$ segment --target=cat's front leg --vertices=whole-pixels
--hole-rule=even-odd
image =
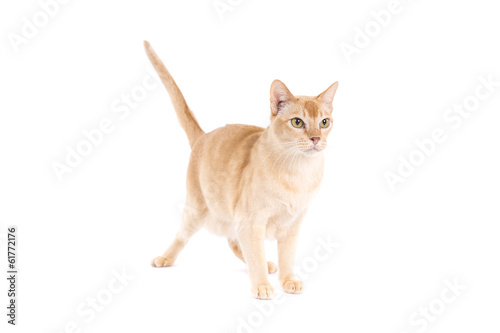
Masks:
[[[298,231],[299,231],[302,220],[305,213],[299,216],[286,234],[282,238],[278,239],[278,262],[279,280],[285,292],[290,293],[302,293],[304,287],[303,282],[295,278],[293,270],[296,252]]]
[[[264,219],[251,220],[253,221],[247,220],[243,221],[239,224],[237,232],[238,241],[240,245],[246,264],[247,262],[251,285],[251,292],[254,297],[260,299],[271,299],[274,295],[274,291],[268,279],[268,268],[265,256],[264,244],[266,225],[266,220]]]

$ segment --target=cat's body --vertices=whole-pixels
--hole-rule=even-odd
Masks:
[[[266,264],[263,242],[265,238],[278,240],[279,278],[286,292],[301,293],[303,284],[294,278],[292,268],[294,261],[297,233],[312,196],[319,186],[323,175],[323,155],[321,151],[326,145],[326,137],[330,129],[331,103],[337,87],[336,83],[317,97],[293,96],[280,81],[273,82],[271,93],[271,126],[265,129],[247,125],[228,125],[208,133],[204,133],[185,102],[183,96],[161,61],[146,41],[146,50],[169,93],[181,124],[187,134],[192,149],[187,176],[187,194],[182,225],[174,241],[163,255],[154,259],[152,264],[156,267],[171,266],[179,253],[193,234],[202,227],[227,238],[231,248],[238,257],[247,263],[254,297],[266,299],[273,297],[273,289],[268,281],[267,274],[276,271],[276,266],[270,262]],[[321,128],[324,123],[327,118],[328,127]],[[290,125],[290,120],[296,124]]]
[[[188,193],[186,207],[198,211],[207,211],[208,218],[205,227],[214,233],[237,240],[236,227],[243,221],[250,211],[267,215],[266,239],[279,239],[286,232],[296,216],[306,209],[311,195],[318,187],[322,176],[322,155],[315,156],[314,160],[298,162],[295,155],[295,163],[308,163],[314,172],[312,176],[298,173],[299,168],[292,172],[283,166],[284,156],[280,162],[271,156],[276,147],[266,141],[267,134],[265,129],[253,126],[241,125],[227,125],[204,135],[199,138],[193,147],[188,172],[187,183]],[[296,182],[309,185],[297,187]],[[290,164],[293,156],[288,157]],[[293,183],[288,181],[293,178]],[[197,192],[203,195],[197,196]]]

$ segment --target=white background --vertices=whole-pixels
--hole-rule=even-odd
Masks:
[[[0,227],[3,234],[11,223],[19,228],[18,326],[6,325],[7,283],[1,278],[1,332],[62,332],[75,321],[80,332],[236,332],[241,321],[255,320],[244,332],[416,332],[424,326],[408,322],[418,307],[438,306],[448,278],[468,287],[421,331],[436,332],[492,332],[500,329],[499,209],[499,158],[500,86],[455,130],[442,118],[447,109],[473,95],[481,76],[500,81],[499,13],[493,1],[400,1],[400,12],[348,62],[340,47],[342,42],[352,44],[357,30],[374,20],[369,12],[387,9],[389,1],[242,1],[220,18],[211,1],[68,1],[17,53],[7,37],[9,33],[21,34],[24,16],[30,20],[41,9],[37,1],[1,2],[0,123]],[[335,239],[342,245],[308,275],[305,294],[286,297],[284,304],[265,303],[264,315],[250,296],[246,268],[230,251],[225,240],[202,231],[193,238],[173,268],[153,269],[149,260],[165,251],[179,224],[190,148],[163,87],[153,90],[123,121],[112,109],[112,103],[142,83],[150,67],[141,42],[148,39],[167,65],[206,132],[231,122],[267,126],[269,115],[269,85],[278,77],[297,95],[316,95],[338,80],[340,84],[334,104],[334,126],[326,153],[326,171],[321,191],[314,200],[300,236],[297,263],[313,258],[318,237]],[[67,145],[74,147],[84,139],[82,131],[97,128],[103,118],[113,119],[115,129],[60,183],[50,164],[65,161]],[[443,128],[448,138],[392,192],[383,173],[397,171],[400,156],[407,158],[417,147],[414,141],[429,138],[434,128]],[[90,297],[103,297],[116,269],[134,277],[88,322],[76,312]],[[5,235],[0,234],[2,271],[6,265]],[[269,243],[269,258],[276,258],[274,244]],[[280,295],[281,291],[275,275],[270,280]]]

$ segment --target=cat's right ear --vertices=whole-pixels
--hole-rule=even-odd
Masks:
[[[271,86],[270,95],[271,107],[272,115],[276,116],[290,103],[294,101],[295,99],[294,95],[290,92],[284,83],[279,80],[274,80]]]

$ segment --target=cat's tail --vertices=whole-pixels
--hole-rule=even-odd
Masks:
[[[201,128],[194,115],[188,106],[179,88],[161,60],[155,52],[149,42],[144,41],[145,50],[150,60],[167,90],[170,97],[180,123],[186,133],[191,147],[192,147],[198,138],[205,133]]]

